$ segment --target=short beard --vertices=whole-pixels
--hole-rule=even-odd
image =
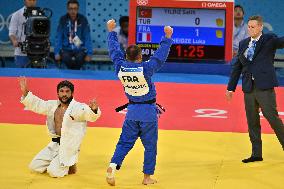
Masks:
[[[64,97],[58,97],[61,103],[64,104],[68,104],[73,100],[73,96],[71,96],[66,100],[68,101],[63,101],[62,98]]]

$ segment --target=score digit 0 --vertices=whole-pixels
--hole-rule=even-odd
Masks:
[[[196,17],[198,18],[195,18],[195,23],[196,25],[200,25],[200,18]]]

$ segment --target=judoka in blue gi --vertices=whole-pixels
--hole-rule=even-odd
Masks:
[[[122,132],[109,166],[107,170],[107,182],[111,185],[115,185],[114,172],[120,168],[125,157],[132,148],[139,136],[145,149],[144,154],[144,165],[143,169],[144,177],[142,184],[155,184],[157,181],[149,177],[154,174],[156,162],[158,130],[158,118],[159,108],[156,104],[156,90],[151,78],[153,74],[163,66],[168,56],[172,42],[174,41],[171,38],[173,30],[170,26],[165,26],[164,29],[165,35],[160,42],[160,46],[149,60],[145,62],[142,61],[142,53],[140,47],[133,45],[129,46],[126,50],[126,59],[125,56],[125,52],[121,51],[116,32],[113,31],[116,26],[115,20],[109,20],[107,23],[107,27],[109,32],[108,37],[108,43],[109,53],[115,67],[115,71],[119,78],[124,88],[124,90],[129,102],[126,106],[119,107],[117,111],[126,107],[128,111],[122,128]]]

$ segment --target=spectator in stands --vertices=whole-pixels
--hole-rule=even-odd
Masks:
[[[233,56],[235,57],[237,54],[239,46],[239,42],[244,39],[248,37],[249,37],[248,31],[247,29],[247,25],[244,21],[244,10],[242,6],[240,5],[235,5],[234,10],[234,25],[233,42]]]
[[[15,63],[17,67],[22,67],[20,68],[27,67],[29,64],[29,60],[27,56],[27,54],[22,53],[20,47],[19,48],[19,43],[25,41],[26,35],[25,37],[24,30],[24,23],[26,22],[26,18],[23,16],[25,8],[30,7],[35,7],[37,1],[35,0],[24,0],[24,5],[26,5],[12,14],[14,15],[12,15],[9,27],[9,37],[12,43],[12,44],[15,48]]]
[[[126,50],[126,49],[128,46],[128,31],[129,21],[129,17],[127,16],[121,16],[119,20],[119,25],[121,26],[116,27],[114,31],[116,32],[118,36],[118,40],[120,44],[122,49]]]
[[[67,3],[67,9],[68,13],[60,18],[59,24],[57,30],[55,46],[54,52],[56,61],[61,61],[66,64],[68,69],[75,69],[79,70],[81,68],[85,61],[87,62],[91,61],[92,53],[93,55],[92,43],[90,33],[90,27],[86,17],[78,13],[79,7],[79,2],[76,0],[69,0]]]

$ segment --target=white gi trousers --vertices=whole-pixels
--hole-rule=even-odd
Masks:
[[[62,166],[60,165],[59,156],[59,144],[56,142],[51,142],[35,156],[29,165],[29,167],[32,171],[40,173],[44,173],[46,171],[52,177],[63,177],[66,175],[68,175],[69,167],[70,166]]]

